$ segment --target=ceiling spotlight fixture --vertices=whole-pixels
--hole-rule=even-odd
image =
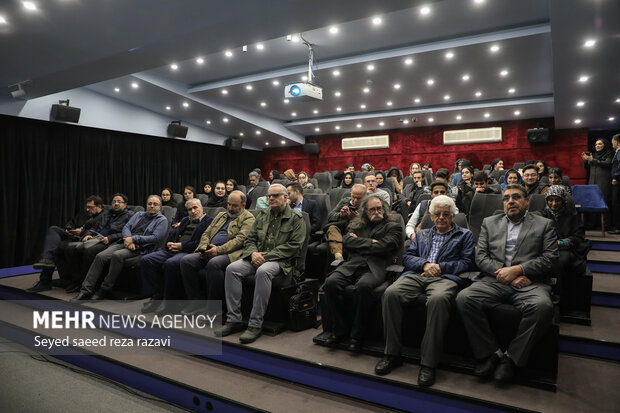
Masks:
[[[582,83],[584,83],[588,81],[589,80],[589,76],[583,75],[579,77],[578,81]]]
[[[114,90],[117,94],[118,93],[120,92],[120,88],[116,87],[115,86]]]
[[[333,26],[329,28],[329,32],[332,34],[337,34],[339,30],[338,27],[334,26]]]
[[[582,122],[581,119],[575,119],[574,122],[576,124],[580,124]]]
[[[462,76],[462,80],[464,81],[468,81],[470,78],[471,77],[467,74],[466,74]]]
[[[339,91],[335,91],[334,94],[335,97],[339,97],[341,96],[341,92]]]
[[[365,104],[361,104],[360,107],[362,109],[366,109],[366,105]]]
[[[397,83],[393,85],[393,87],[395,90],[399,90],[401,87],[401,85]]]
[[[7,19],[6,21],[5,17],[0,15],[0,24],[7,24]]]
[[[300,41],[300,37],[297,35],[292,35],[291,40],[294,42],[298,42]]]
[[[225,123],[228,123],[229,121],[229,119],[225,117],[221,120]]]
[[[225,56],[228,57],[232,57],[233,55],[232,51],[228,50],[225,51]]]
[[[269,146],[269,142],[265,142],[265,145],[268,146]]]
[[[23,88],[23,86],[31,82],[29,81],[31,80],[25,80],[27,81],[20,82],[16,84],[10,85],[7,87],[11,88],[16,86],[18,88],[15,90],[10,92],[12,97],[15,99],[22,98],[26,97],[26,92]]]
[[[333,76],[337,77],[340,76],[340,72],[339,70],[335,70],[332,72]]]
[[[164,108],[168,111],[172,110],[171,109],[171,106],[167,106]]]
[[[246,90],[250,91],[253,90],[253,86],[250,84],[245,86]]]
[[[187,102],[183,102],[182,106],[186,108],[190,107],[189,106],[189,103]]]
[[[411,58],[406,58],[404,62],[406,65],[410,65],[413,64],[413,59]]]
[[[421,101],[421,99],[419,98],[415,98],[414,101],[414,103],[420,103]]]
[[[409,122],[409,120],[407,119],[400,119],[400,123],[401,122],[404,124],[408,124]]]
[[[301,77],[302,82],[303,81],[306,82],[308,81],[308,76],[304,75]]]
[[[583,107],[585,104],[585,102],[583,101],[578,101],[576,104],[577,107]]]
[[[255,133],[257,135],[261,135],[261,131],[260,130],[256,130]]]
[[[480,91],[476,91],[475,94],[476,97],[480,97],[482,94],[482,92]]]
[[[516,89],[514,88],[510,88],[508,91],[509,94],[514,94],[516,91]]]
[[[462,118],[462,116],[461,115],[457,115],[456,118],[457,120],[461,120]]]
[[[359,123],[357,124],[356,125],[357,128],[361,128],[362,126],[363,125]]]
[[[392,106],[393,102],[392,104],[392,101],[387,101],[386,104],[388,106]]]
[[[367,66],[367,70],[370,71],[374,71],[375,67],[374,65],[370,64],[368,65]]]
[[[273,80],[272,83],[274,86],[277,86],[281,83],[277,80]]]
[[[490,117],[490,113],[487,112],[486,114],[485,112],[483,116],[486,118],[489,118]]]
[[[335,128],[336,130],[340,130],[340,126],[338,125],[336,125]]]
[[[25,9],[31,11],[36,11],[37,9],[37,8],[36,4],[30,1],[23,1],[22,3]]]
[[[342,109],[341,107],[336,107],[336,111],[340,112]]]
[[[257,45],[256,43],[256,49],[259,50],[264,50],[264,45],[262,43],[258,43]]]
[[[474,3],[477,4],[482,4],[486,1],[484,0],[474,0]]]
[[[283,103],[287,104],[291,101],[289,99],[285,99],[284,98]]]
[[[620,98],[617,98],[615,101],[615,103],[620,103]]]
[[[448,59],[452,59],[454,57],[454,53],[452,52],[447,52],[445,56],[447,60]]]
[[[426,85],[430,85],[429,86],[434,84],[435,83],[433,79],[428,79],[426,83],[428,84]]]
[[[320,130],[319,126],[318,128],[317,126],[314,130],[316,131],[314,132],[319,132]]]
[[[518,116],[522,113],[518,110],[516,111],[514,111],[514,115],[517,116]]]
[[[314,109],[313,112],[313,114],[317,114],[320,112],[316,109]]]
[[[262,107],[266,107],[267,106],[266,102],[262,101],[264,102],[260,102],[260,106]]]
[[[241,137],[245,136],[244,135],[244,132],[240,132],[239,135]]]
[[[496,45],[492,45],[489,50],[493,53],[494,53],[498,52],[500,48],[499,45],[494,44]]]
[[[608,118],[608,121],[614,121],[615,119],[616,118],[612,116]]]
[[[450,95],[444,95],[443,99],[445,100],[449,100],[450,99]]]
[[[283,140],[282,139],[281,144],[285,144],[286,142],[287,141]]]
[[[589,48],[595,46],[596,42],[597,41],[593,39],[589,39],[585,41],[584,46],[584,47]]]
[[[434,122],[434,118],[433,117],[429,117],[428,120],[428,122]]]
[[[370,91],[371,90],[367,87],[366,87],[362,89],[363,93],[368,94]]]
[[[132,88],[137,89],[139,86],[140,85],[136,82],[132,82],[131,85]]]
[[[227,95],[228,93],[227,89],[222,89],[221,92],[222,95]]]
[[[202,57],[198,57],[197,59],[196,57],[196,63],[198,64],[202,64],[204,63],[204,59]]]
[[[380,25],[382,23],[382,19],[379,17],[374,17],[372,20],[372,24],[376,26]]]
[[[379,126],[384,126],[385,124],[382,120],[380,123],[379,121]]]
[[[296,112],[292,112],[291,115],[291,116],[296,117],[297,115],[297,113]]]
[[[500,72],[500,75],[504,77],[508,75],[509,71],[508,73],[508,70],[504,69]]]
[[[173,70],[178,70],[178,65],[173,63],[173,64],[170,65],[170,68]]]
[[[420,13],[422,16],[426,16],[429,15],[431,10],[430,7],[426,6],[424,6],[420,8]]]
[[[206,120],[206,124],[209,124],[210,126],[211,122],[210,120]]]

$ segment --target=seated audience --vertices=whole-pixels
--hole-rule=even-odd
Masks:
[[[415,239],[417,233],[420,229],[421,222],[430,211],[429,210],[430,200],[422,200],[417,206],[407,223],[405,228],[406,236],[411,240]],[[447,195],[448,186],[445,182],[439,181],[435,181],[430,186],[431,200],[436,197],[442,195]],[[456,213],[459,212],[457,207]]]
[[[287,200],[290,206],[293,210],[302,211],[308,213],[311,225],[310,234],[311,240],[315,241],[321,237],[316,235],[316,232],[321,229],[321,212],[317,201],[308,198],[304,198],[303,193],[303,189],[300,183],[296,182],[292,182],[287,185],[286,188],[288,192],[288,196]]]
[[[460,182],[462,178],[461,179],[462,171],[463,167],[468,166],[471,168],[472,173],[473,175],[473,168],[470,161],[466,159],[458,159],[455,165],[455,171],[452,176],[451,185],[453,186],[457,186]]]
[[[314,189],[314,185],[308,181],[308,175],[306,172],[302,171],[298,174],[298,177],[297,182],[301,185],[303,189]]]
[[[177,210],[172,222],[172,228],[176,228],[179,226],[180,222],[184,217],[188,216],[188,212],[185,205],[188,200],[195,197],[195,189],[191,186],[187,186],[184,188],[183,197],[184,198],[177,206]]]
[[[287,201],[288,193],[282,184],[272,184],[268,191],[270,210],[261,211],[244,242],[244,249],[240,259],[229,265],[226,270],[225,283],[225,290],[227,309],[226,326],[215,332],[216,336],[222,337],[243,330],[241,307],[242,283],[244,278],[255,274],[255,285],[253,303],[247,330],[240,336],[239,341],[244,344],[253,343],[262,333],[263,319],[271,292],[272,278],[277,277],[292,278],[306,237],[306,231],[304,219],[301,213],[290,208]]]
[[[391,179],[393,183],[396,194],[398,194],[402,193],[403,187],[403,180],[402,175],[399,169],[395,167],[391,167],[393,168],[390,168],[387,174],[388,179]]]
[[[161,315],[172,310],[166,300],[183,299],[184,295],[181,287],[182,283],[180,265],[182,258],[196,249],[203,233],[214,219],[204,212],[200,199],[193,198],[185,202],[188,212],[188,216],[183,218],[178,227],[170,231],[165,246],[158,249],[141,257],[140,266],[142,282],[142,294],[151,297],[151,301],[147,302],[142,309],[142,313],[154,312]]]
[[[422,166],[422,170],[429,170],[432,174],[433,172],[432,165],[429,163],[424,163]]]
[[[274,169],[269,172],[269,176],[268,176],[270,185],[272,183],[274,179],[279,179],[280,174],[278,173],[280,172]]]
[[[206,207],[218,207],[225,208],[227,204],[226,182],[222,181],[216,181],[213,190]]]
[[[347,229],[348,233],[343,237],[343,244],[348,253],[348,259],[328,276],[323,287],[326,302],[333,317],[333,332],[324,344],[333,346],[350,336],[349,350],[358,351],[361,347],[372,301],[372,290],[385,281],[387,267],[393,263],[393,259],[399,252],[402,247],[402,230],[399,224],[393,220],[390,214],[388,205],[379,197],[375,195],[369,195],[362,202],[358,216],[351,220]],[[342,300],[344,289],[351,285],[355,285],[353,316],[352,326],[348,323],[347,311]]]
[[[537,171],[539,175],[539,179],[540,179],[544,176],[547,176],[548,174],[548,167],[544,160],[537,160],[536,163]]]
[[[572,194],[572,190],[570,186],[566,185],[563,184],[563,179],[562,170],[559,168],[549,168],[548,173],[548,181],[550,186],[557,185],[562,185],[567,191],[571,196]]]
[[[253,171],[248,174],[249,179],[247,188],[246,195],[248,195],[258,186],[260,178],[260,176],[257,172]]]
[[[484,171],[480,171],[475,173],[473,177],[473,181],[474,185],[473,186],[476,193],[498,193],[497,191],[488,186],[489,184],[487,175]]]
[[[353,172],[345,172],[341,183],[340,186],[342,188],[352,188],[355,183],[354,182],[355,176]]]
[[[422,169],[419,163],[418,162],[414,162],[410,164],[410,169],[409,167],[410,172],[410,176],[414,177],[413,176],[413,174],[418,171],[421,171]]]
[[[226,195],[229,195],[232,191],[236,190],[240,190],[239,189],[238,185],[235,179],[230,178],[226,180]]]
[[[523,184],[521,174],[516,169],[510,168],[512,169],[507,170],[505,174],[504,175],[504,180],[500,185],[501,189],[504,190],[506,186],[510,184],[512,185],[517,184],[521,185]]]
[[[203,193],[208,196],[210,196],[212,192],[212,182],[210,181],[206,181],[203,187]]]
[[[405,202],[408,210],[411,212],[414,210],[417,205],[417,201],[419,196],[424,193],[430,193],[430,186],[424,186],[424,174],[420,171],[415,171],[412,176],[413,180],[413,184],[409,184],[403,189],[402,198],[403,202]]]
[[[465,214],[469,214],[469,208],[475,192],[473,185],[473,181],[474,169],[470,166],[464,165],[461,170],[461,180],[457,186],[460,193],[460,197],[463,205],[463,210],[462,210]]]
[[[435,380],[435,369],[440,361],[444,345],[444,338],[450,315],[452,302],[458,291],[465,284],[458,275],[472,269],[474,262],[474,244],[472,232],[453,223],[456,211],[456,207],[452,198],[442,195],[434,198],[430,204],[431,218],[435,226],[430,229],[421,230],[404,255],[403,260],[405,271],[385,292],[382,299],[385,343],[384,357],[375,368],[375,374],[386,375],[402,363],[401,358],[402,345],[401,341],[403,310],[406,305],[413,302],[420,297],[426,297],[426,327],[421,346],[421,364],[417,383],[423,387],[431,386]]]
[[[499,170],[504,170],[504,163],[502,159],[501,158],[497,158],[492,161],[490,170],[492,171]]]
[[[360,208],[362,201],[366,194],[366,186],[359,184],[355,184],[352,189],[350,197],[343,197],[337,205],[332,210],[328,216],[326,234],[330,252],[335,259],[331,266],[336,266],[343,262],[343,245],[342,247],[343,238],[342,234],[344,233],[351,220],[359,215],[358,208]]]
[[[540,182],[540,177],[538,171],[538,167],[534,164],[529,164],[523,167],[523,176],[524,186],[527,192],[528,197],[533,194],[544,194],[548,187],[549,186]]]
[[[103,202],[100,196],[92,195],[86,199],[85,205],[85,209],[79,212],[65,224],[64,229],[57,226],[51,226],[47,229],[43,245],[43,250],[40,257],[34,265],[33,263],[33,268],[41,270],[39,281],[27,291],[32,292],[38,292],[51,290],[54,269],[58,264],[59,272],[63,271],[62,267],[64,263],[64,253],[69,244],[75,242],[79,242],[82,232],[82,228],[90,219],[94,220],[103,211]]]
[[[528,212],[529,198],[526,189],[519,185],[508,185],[503,192],[504,214],[490,216],[483,220],[476,252],[476,264],[481,273],[480,279],[458,294],[456,301],[475,356],[480,361],[473,373],[482,377],[493,377],[497,380],[507,382],[512,380],[515,366],[525,367],[534,343],[545,333],[551,323],[553,311],[549,281],[557,263],[558,255],[557,237],[552,220]],[[488,322],[485,309],[504,302],[510,302],[523,313],[516,335],[505,352],[501,350]]]
[[[390,193],[382,189],[377,188],[377,181],[375,175],[369,174],[364,179],[364,184],[367,190],[367,195],[376,195],[380,197],[389,207],[391,203],[391,197]]]
[[[166,187],[162,190],[161,194],[162,202],[162,206],[169,206],[175,208],[177,207],[177,204],[172,197],[172,191],[171,189]]]
[[[256,199],[256,204],[254,207],[254,209],[259,210],[269,209],[268,196],[266,195],[264,196],[262,196]]]
[[[283,174],[284,174],[285,178],[292,182],[297,181],[297,177],[293,170],[292,169],[289,169],[285,170]]]
[[[244,241],[255,220],[254,215],[244,208],[246,196],[240,191],[233,191],[228,197],[227,212],[220,212],[204,232],[194,253],[184,256],[181,261],[181,271],[185,292],[189,302],[181,313],[188,314],[203,310],[202,300],[224,301],[225,284],[224,286],[226,268],[231,262],[235,262],[242,254]],[[200,274],[200,270],[206,267],[206,275],[204,279]],[[218,307],[216,313],[222,310]]]
[[[124,266],[125,261],[131,258],[146,254],[157,248],[164,238],[168,225],[168,221],[161,213],[161,198],[157,195],[150,195],[147,200],[146,211],[141,211],[134,214],[122,230],[123,242],[112,245],[97,255],[86,276],[79,293],[72,301],[92,299],[103,299],[112,289]],[[98,291],[94,292],[98,282],[108,264],[109,268]]]
[[[354,178],[355,167],[354,164],[350,163],[345,166],[345,170],[337,172],[334,176],[334,179],[341,182],[341,185],[344,178],[344,174],[348,172],[352,173]]]

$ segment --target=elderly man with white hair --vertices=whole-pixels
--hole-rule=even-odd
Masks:
[[[385,341],[384,357],[375,368],[375,374],[386,375],[401,364],[401,338],[403,307],[417,299],[421,295],[426,297],[426,329],[421,346],[421,365],[418,377],[418,384],[423,387],[431,386],[435,380],[435,369],[441,358],[445,333],[449,320],[452,302],[463,282],[459,275],[471,269],[474,263],[474,243],[471,231],[460,227],[453,222],[457,209],[453,199],[445,195],[434,197],[430,205],[430,215],[434,224],[433,228],[420,230],[403,257],[403,263],[406,270],[385,292],[382,301]]]

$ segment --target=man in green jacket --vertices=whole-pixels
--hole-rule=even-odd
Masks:
[[[225,282],[227,313],[226,325],[220,330],[216,331],[214,335],[223,337],[243,330],[241,308],[242,282],[245,277],[256,274],[253,305],[247,330],[240,336],[240,342],[245,344],[253,342],[261,335],[263,319],[270,296],[272,279],[277,276],[291,278],[306,236],[306,227],[302,214],[290,208],[287,202],[288,193],[282,184],[272,184],[268,191],[269,209],[261,211],[244,242],[244,248],[241,258],[227,267]]]

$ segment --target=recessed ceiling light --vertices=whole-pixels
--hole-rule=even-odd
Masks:
[[[201,64],[205,63],[204,62],[204,59],[200,57],[196,58],[196,63]]]
[[[265,142],[265,145],[268,146],[269,144],[269,142]]]
[[[375,66],[371,64],[367,65],[367,70],[369,71],[373,71],[375,68]]]
[[[335,128],[336,130],[340,130],[340,126],[338,125],[336,125]]]
[[[286,142],[287,141],[283,140],[282,139],[281,144],[285,144]]]
[[[516,89],[514,88],[510,88],[508,91],[508,93],[512,94],[516,92]]]
[[[277,80],[273,80],[272,83],[274,86],[277,86],[281,83]]]
[[[0,24],[6,24],[7,22],[7,21],[4,16],[0,16]]]
[[[341,107],[336,107],[336,111],[340,112],[342,109]]]
[[[434,122],[434,118],[433,117],[429,117],[428,120],[428,122]]]
[[[585,41],[584,46],[584,47],[589,48],[595,46],[596,42],[594,39],[589,39]]]
[[[260,130],[256,130],[255,133],[257,135],[261,135],[261,131]]]
[[[356,125],[357,128],[361,128],[362,126],[363,125],[359,123],[357,124]]]
[[[329,28],[329,32],[332,34],[337,34],[339,30],[338,27],[334,26],[333,26]]]
[[[491,46],[489,50],[493,53],[495,53],[499,51],[500,49],[499,45],[494,44],[494,45]]]
[[[608,121],[614,121],[615,119],[616,118],[612,116],[608,118]]]
[[[413,64],[413,59],[411,58],[406,58],[404,62],[406,65],[410,65]]]
[[[470,79],[470,75],[466,74],[465,73],[462,77],[463,82],[464,81],[468,81]]]
[[[232,51],[228,50],[225,51],[225,56],[228,57],[232,57],[233,55]]]
[[[514,111],[514,115],[518,116],[522,113],[518,110],[516,111]]]
[[[264,45],[262,43],[258,43],[257,45],[256,43],[256,49],[259,50],[264,50]]]
[[[293,35],[291,39],[294,42],[298,42],[300,41],[300,37],[297,35]]]
[[[319,112],[319,110],[315,109],[313,111],[314,114],[318,114]]]
[[[363,93],[367,94],[368,92],[369,94],[370,90],[368,87],[364,87],[366,88],[363,88]]]
[[[212,121],[208,120],[207,119],[206,124],[210,124],[209,125],[212,123],[210,122]]]
[[[182,106],[186,108],[190,107],[189,106],[189,103],[187,102],[183,102]]]
[[[291,101],[289,99],[285,99],[284,98],[283,103],[287,104]]]
[[[316,131],[314,132],[319,132],[320,130],[319,126],[318,128],[317,126],[314,130]]]
[[[36,11],[37,9],[37,7],[35,3],[28,1],[23,1],[22,3],[25,9],[29,10],[30,11]]]
[[[380,25],[382,23],[382,19],[379,17],[374,17],[372,20],[372,24],[376,26]]]
[[[578,101],[576,104],[577,107],[583,107],[585,104],[585,102],[583,101]]]
[[[384,126],[385,124],[382,120],[380,123],[379,121],[379,126]]]
[[[229,94],[228,93],[227,89],[222,89],[221,92],[221,94],[225,95]]]
[[[297,113],[296,112],[292,112],[291,115],[291,116],[296,117],[297,115]]]
[[[457,115],[456,118],[457,120],[461,120],[462,118],[462,116],[461,115]]]
[[[132,82],[131,85],[132,88],[137,89],[139,86],[140,85],[136,82]]]
[[[178,70],[178,65],[176,64],[171,64],[170,67],[172,70]]]
[[[574,122],[576,124],[580,124],[582,122],[581,119],[575,119]]]
[[[430,7],[426,6],[422,6],[420,10],[420,14],[423,16],[429,15],[431,10]]]
[[[165,109],[169,111],[170,109],[171,111],[171,106],[166,106]]]
[[[490,117],[490,113],[487,112],[486,114],[485,112],[483,116],[486,118],[489,118]]]
[[[414,103],[420,103],[421,99],[419,98],[415,98],[414,101]]]
[[[341,92],[339,91],[335,91],[334,94],[335,97],[339,97],[341,96]]]
[[[446,59],[452,59],[454,57],[454,53],[452,52],[447,52],[445,55]]]
[[[245,86],[246,90],[250,91],[253,90],[253,86],[250,84]]]
[[[118,93],[119,91],[120,93],[120,88],[116,87],[115,89],[114,87],[114,91]]]
[[[443,99],[445,100],[449,100],[450,99],[450,95],[444,95]]]
[[[403,119],[402,122],[404,124],[408,124],[409,122],[409,120],[407,119]]]
[[[340,76],[340,72],[339,70],[335,70],[332,72],[333,76],[337,77]]]
[[[244,135],[243,131],[242,133],[241,131],[239,134],[240,137],[243,137]]]
[[[476,97],[480,97],[482,94],[482,92],[480,91],[476,91],[475,94]]]
[[[620,103],[620,98],[617,98],[615,101],[615,103]]]
[[[307,80],[308,82],[308,76],[304,75],[301,77],[302,81],[306,82]]]
[[[509,71],[508,73],[508,70],[504,69],[500,72],[500,75],[504,77],[508,75]]]
[[[432,85],[434,84],[434,80],[432,79],[428,79],[426,83],[428,84],[426,85]]]
[[[583,75],[579,77],[578,81],[582,83],[584,83],[588,81],[589,80],[589,76]]]
[[[393,102],[392,104],[392,101],[387,101],[386,104],[388,106],[392,106]]]
[[[262,101],[264,102],[260,102],[260,106],[262,107],[266,107],[267,106],[266,102]]]
[[[360,107],[361,109],[365,109],[366,107],[366,105],[365,104],[361,104]]]
[[[229,121],[229,119],[225,117],[221,120],[225,123],[228,123]]]
[[[393,85],[393,87],[395,90],[399,90],[401,87],[401,85],[397,83]]]
[[[486,1],[484,0],[474,0],[474,3],[477,4],[482,4]]]

